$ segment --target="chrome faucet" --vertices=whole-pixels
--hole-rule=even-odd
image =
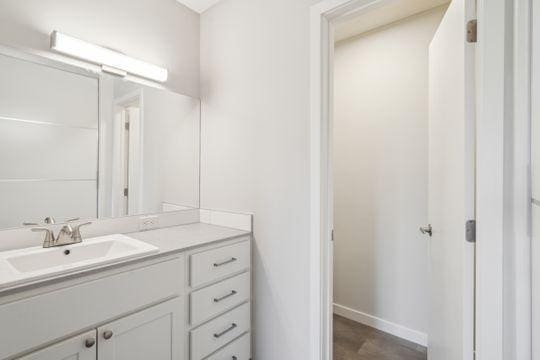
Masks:
[[[55,239],[54,234],[52,229],[44,228],[32,228],[31,231],[36,232],[45,232],[45,238],[43,244],[43,248],[48,248],[54,246]]]
[[[87,222],[79,224],[73,227],[69,223],[70,222],[79,220],[77,219],[71,219],[73,220],[68,220],[68,223],[62,227],[56,238],[52,229],[44,228],[32,228],[31,231],[36,232],[45,232],[45,238],[43,244],[44,248],[59,246],[69,245],[82,242],[82,237],[79,229],[83,226],[90,225],[92,222]]]

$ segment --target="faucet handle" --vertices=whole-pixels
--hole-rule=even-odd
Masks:
[[[44,219],[45,224],[55,224],[56,222],[55,218],[51,216],[49,216]]]
[[[78,217],[74,218],[67,219],[64,221],[68,223],[78,221],[80,220],[80,217]]]
[[[32,228],[31,231],[34,232],[45,232],[45,238],[43,243],[43,247],[49,247],[53,245],[54,241],[54,235],[53,230],[46,228]]]
[[[91,222],[86,222],[77,225],[73,228],[72,237],[72,238],[74,241],[75,242],[80,242],[82,241],[82,237],[80,232],[80,228],[84,226],[90,225],[93,223]]]

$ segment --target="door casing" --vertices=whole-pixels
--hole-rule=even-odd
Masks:
[[[508,94],[505,89],[509,69],[506,57],[509,51],[507,35],[513,33],[508,24],[509,11],[506,0],[477,0],[478,31],[479,35],[476,52],[476,110],[477,158],[476,173],[477,258],[476,269],[476,327],[475,331],[477,359],[503,360],[504,326],[503,300],[504,296],[503,248],[505,216],[505,156],[504,152],[505,120],[509,106]],[[324,0],[311,7],[310,35],[310,110],[311,114],[310,177],[310,236],[311,240],[310,253],[311,266],[310,293],[312,301],[310,305],[310,359],[331,360],[332,288],[332,253],[331,234],[333,221],[332,214],[331,163],[332,85],[333,25],[337,22],[392,2],[397,0]]]

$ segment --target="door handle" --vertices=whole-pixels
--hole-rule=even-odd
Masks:
[[[432,227],[431,224],[429,224],[425,227],[420,227],[419,229],[422,234],[426,234],[430,236],[431,237],[433,233]]]

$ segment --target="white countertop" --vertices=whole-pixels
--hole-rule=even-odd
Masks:
[[[250,234],[248,231],[201,223],[194,223],[140,232],[129,233],[125,234],[130,237],[144,242],[157,247],[160,251],[148,255],[144,255],[137,258],[124,261],[120,261],[113,264],[98,264],[94,267],[75,270],[40,278],[39,280],[32,279],[27,282],[19,282],[14,286],[12,285],[4,286],[0,283],[0,296],[15,290],[21,290],[30,287],[41,286],[53,281],[60,281],[64,278],[71,277],[75,275],[81,276],[92,272],[96,272],[111,267],[143,260],[158,256],[162,256],[217,242]]]
[[[196,247],[214,242],[250,234],[250,232],[236,229],[202,223],[194,223],[192,224],[184,225],[165,228],[147,231],[126,234],[126,235],[153,245],[160,249],[159,254],[174,252],[183,251],[193,247]]]

